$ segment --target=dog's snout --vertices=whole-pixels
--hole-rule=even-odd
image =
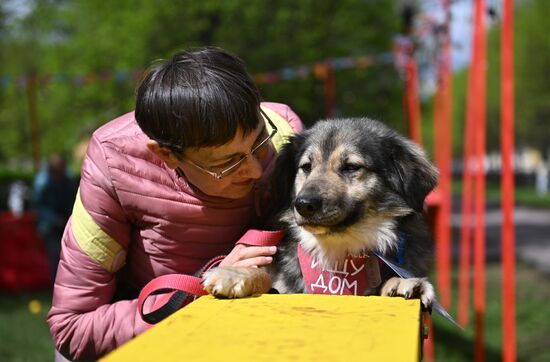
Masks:
[[[295,201],[295,208],[299,214],[306,218],[309,218],[316,214],[322,207],[322,202],[321,198],[315,197],[298,197]]]

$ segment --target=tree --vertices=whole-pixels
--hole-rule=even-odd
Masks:
[[[391,52],[393,37],[399,29],[399,17],[395,14],[393,0],[363,1],[359,0],[319,1],[264,0],[252,2],[243,0],[225,1],[212,0],[175,2],[171,1],[124,0],[113,2],[98,0],[77,0],[71,1],[33,0],[30,13],[18,22],[19,27],[10,32],[8,50],[14,54],[0,68],[0,74],[26,75],[34,69],[42,76],[39,95],[39,118],[44,154],[69,148],[83,126],[96,126],[133,109],[133,90],[137,80],[128,72],[146,68],[153,60],[167,57],[177,49],[203,45],[218,45],[238,54],[244,59],[252,73],[264,72],[314,63],[324,59],[346,56],[370,55]],[[404,128],[401,82],[391,64],[381,64],[362,69],[343,70],[336,73],[337,94],[336,105],[339,116],[369,116],[381,119],[400,129]],[[304,80],[295,79],[260,85],[264,98],[290,104],[306,122],[310,123],[324,115],[322,82],[310,76]],[[24,89],[13,87],[0,89],[1,96],[0,125],[13,130],[27,121]],[[1,142],[0,149],[7,157],[25,157],[31,152],[27,145],[19,149],[12,147],[22,140],[10,131],[8,139]],[[47,74],[55,74],[53,79],[43,78]]]

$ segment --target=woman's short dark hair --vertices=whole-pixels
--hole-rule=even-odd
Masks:
[[[252,78],[247,72],[242,60],[222,49],[214,47],[205,47],[178,52],[169,60],[153,65],[137,88],[135,118],[143,132],[163,146],[181,154],[189,147],[219,146],[232,140],[239,129],[246,135],[256,128],[260,119],[259,111],[260,93]]]

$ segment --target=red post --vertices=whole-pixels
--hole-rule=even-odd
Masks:
[[[428,335],[426,339],[424,339],[423,346],[423,352],[424,356],[423,360],[426,362],[433,362],[436,360],[435,353],[435,344],[434,329],[431,321],[431,317],[425,313],[422,314],[423,322],[423,327],[428,328]]]
[[[484,361],[484,326],[485,304],[485,191],[485,174],[484,170],[486,119],[486,46],[485,11],[485,0],[476,0],[475,5],[474,23],[473,76],[474,87],[476,88],[476,95],[474,111],[474,117],[476,129],[475,138],[476,170],[476,180],[474,207],[476,218],[474,234],[474,305],[476,321],[475,346],[474,357],[476,362]]]
[[[434,98],[434,110],[433,114],[434,122],[434,149],[435,161],[440,173],[440,177],[437,191],[439,195],[439,203],[435,214],[434,225],[436,272],[438,296],[442,305],[448,309],[450,305],[451,297],[451,279],[450,275],[451,263],[450,232],[450,218],[448,206],[448,195],[449,190],[446,186],[445,167],[443,163],[443,157],[444,143],[446,138],[443,124],[446,116],[443,71],[439,68],[438,75],[439,80],[438,89]]]
[[[450,35],[449,30],[450,10],[448,0],[442,0],[442,4],[446,14],[445,29],[441,39],[442,50],[437,69],[438,89],[435,99],[434,116],[435,160],[440,172],[439,188],[442,195],[440,209],[436,222],[437,278],[441,303],[445,308],[449,308],[451,304],[451,266],[452,262],[451,255],[451,208],[452,192],[451,188],[452,176],[451,166],[452,162],[452,139],[451,135],[452,129],[452,73]]]
[[[459,279],[458,302],[458,322],[465,327],[468,323],[469,317],[471,266],[471,254],[472,244],[471,242],[472,220],[471,214],[472,210],[472,187],[473,177],[472,168],[474,139],[475,131],[473,125],[473,106],[475,94],[472,79],[472,73],[470,70],[468,88],[467,111],[466,115],[464,137],[464,148],[462,185],[461,225],[459,259]]]
[[[514,80],[513,33],[514,25],[512,0],[503,0],[503,14],[501,34],[501,151],[502,159],[501,194],[503,218],[502,229],[502,300],[503,304],[502,315],[503,361],[511,362],[516,360],[515,283],[515,234],[513,217],[514,205],[514,168],[513,164],[514,144]]]
[[[420,145],[422,144],[421,129],[420,125],[421,121],[420,116],[420,105],[418,93],[418,71],[416,62],[411,50],[411,54],[408,54],[408,58],[405,71],[406,71],[406,87],[405,100],[407,113],[408,117],[409,135],[412,140]]]
[[[326,75],[324,81],[325,103],[325,116],[328,118],[334,116],[334,112],[336,101],[336,82],[335,73],[333,69],[330,65],[326,65]]]
[[[459,283],[458,322],[463,326],[467,326],[469,319],[470,289],[472,253],[473,210],[474,202],[473,194],[474,190],[474,177],[476,173],[477,166],[476,151],[476,137],[477,131],[476,120],[478,116],[477,110],[480,98],[479,94],[481,90],[478,86],[478,52],[476,45],[475,31],[473,31],[472,45],[473,49],[468,76],[468,87],[465,126],[464,143],[462,205],[462,214],[460,240]]]
[[[316,63],[313,67],[313,73],[315,77],[319,80],[323,81],[324,91],[324,109],[325,117],[328,118],[332,117],[334,115],[334,111],[336,98],[336,80],[335,76],[334,71],[330,64],[324,62],[322,63]]]

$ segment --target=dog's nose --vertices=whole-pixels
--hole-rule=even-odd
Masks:
[[[295,208],[299,214],[306,218],[310,218],[321,209],[322,203],[321,199],[316,197],[298,197],[295,201]]]

